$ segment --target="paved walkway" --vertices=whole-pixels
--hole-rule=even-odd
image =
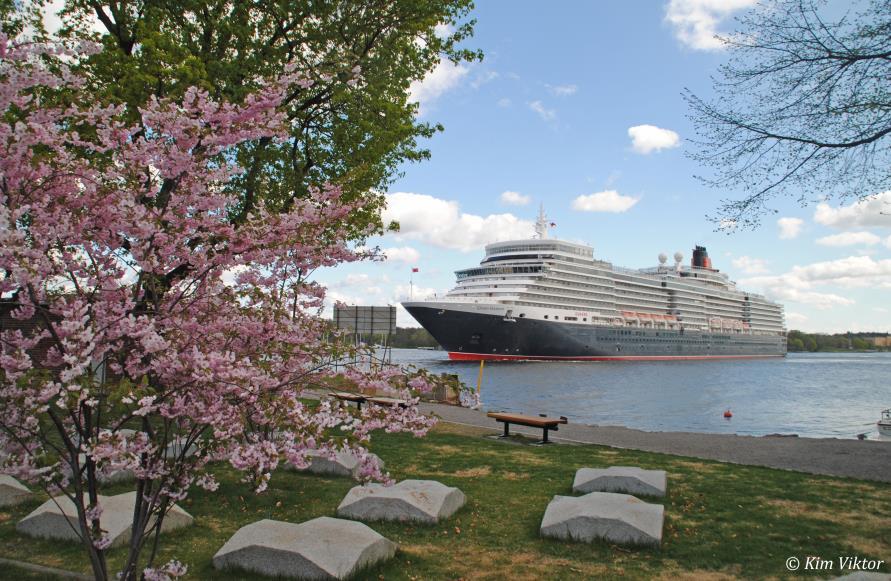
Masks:
[[[693,457],[732,463],[761,466],[818,474],[891,482],[891,441],[849,440],[829,438],[764,437],[678,432],[648,432],[620,427],[602,427],[568,423],[551,435],[550,439],[602,445],[613,447]],[[435,412],[443,421],[501,431],[501,425],[486,417],[485,412],[441,404],[422,403],[421,408],[426,412]],[[541,430],[512,426],[510,431],[540,437]]]

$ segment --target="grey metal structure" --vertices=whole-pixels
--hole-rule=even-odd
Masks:
[[[368,338],[383,337],[383,359],[388,362],[391,358],[390,339],[396,328],[396,306],[374,306],[340,305],[334,307],[334,323],[338,329],[351,332],[356,343],[365,342]]]

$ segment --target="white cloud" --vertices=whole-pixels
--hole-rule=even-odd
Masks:
[[[761,288],[766,296],[780,302],[793,302],[808,305],[824,311],[836,306],[846,306],[854,304],[854,300],[832,293],[826,293],[809,290],[795,286],[803,283],[791,275],[787,274],[774,277],[755,277],[741,280],[740,284],[749,287]]]
[[[577,85],[573,84],[559,85],[552,85],[546,84],[545,86],[550,93],[554,96],[559,97],[563,97],[570,96],[576,93],[578,89]]]
[[[420,258],[420,253],[414,248],[407,246],[397,247],[386,248],[382,250],[388,261],[395,262],[401,262],[407,264],[417,265]]]
[[[65,0],[51,0],[42,7],[42,17],[43,25],[48,34],[55,35],[61,28],[63,24],[59,14],[65,5]],[[92,10],[87,14],[88,30],[95,33],[103,34],[107,32],[104,26]]]
[[[891,248],[891,236],[890,236],[885,239],[884,243],[883,243],[886,247]]]
[[[777,220],[777,224],[780,230],[779,238],[784,239],[794,239],[800,234],[803,224],[803,220],[799,218],[789,217],[782,217]]]
[[[874,245],[880,242],[881,238],[869,232],[863,231],[858,232],[845,232],[820,238],[815,243],[825,246],[837,247],[857,245]]]
[[[508,98],[502,98],[497,101],[497,106],[502,108],[506,108],[511,106],[512,105],[512,101]]]
[[[794,312],[785,312],[785,318],[788,325],[800,325],[806,323],[809,319],[808,317],[802,314]]]
[[[228,286],[235,286],[237,279],[239,275],[250,270],[248,266],[244,265],[235,265],[221,273],[220,278],[223,283]]]
[[[733,266],[747,274],[763,274],[768,272],[767,261],[763,259],[752,258],[748,256],[742,256],[732,260]]]
[[[845,306],[854,304],[853,299],[833,293],[817,292],[814,288],[824,286],[833,286],[841,288],[891,288],[891,259],[875,260],[868,256],[852,256],[841,259],[814,263],[802,266],[795,266],[788,272],[781,275],[756,277],[741,280],[740,285],[760,288],[769,296],[775,299],[796,302],[811,305],[819,309],[826,309],[836,306]]]
[[[414,300],[433,298],[441,293],[434,288],[421,286],[417,284],[411,285],[405,284],[403,285],[396,285],[393,290],[393,302],[399,302],[411,299]]]
[[[628,134],[632,141],[632,147],[635,152],[642,154],[648,154],[654,151],[673,148],[678,146],[680,142],[679,135],[674,131],[657,127],[653,125],[644,124],[628,128]]]
[[[454,33],[455,29],[451,24],[447,23],[438,23],[434,28],[434,35],[440,39],[444,39],[448,37]]]
[[[820,224],[840,229],[848,229],[858,227],[878,227],[891,228],[891,190],[864,199],[847,206],[833,207],[824,202],[817,205],[813,219]]]
[[[495,71],[484,71],[479,73],[471,83],[471,88],[477,89],[486,84],[498,78],[501,75]]]
[[[541,101],[537,100],[528,103],[529,108],[533,111],[537,113],[543,120],[548,121],[553,121],[556,117],[556,111],[553,109],[547,109]]]
[[[514,191],[505,191],[499,196],[502,203],[510,205],[522,206],[526,205],[531,201],[531,197]]]
[[[676,37],[684,44],[694,49],[701,50],[717,50],[723,48],[723,43],[716,36],[719,26],[735,12],[755,5],[758,0],[670,0],[666,6],[665,20],[671,24],[674,29]]]
[[[419,103],[419,114],[423,115],[434,102],[444,93],[458,86],[470,70],[466,67],[443,58],[430,73],[426,75],[422,81],[413,81],[409,88],[409,102]]]
[[[594,212],[622,213],[627,211],[637,203],[640,199],[634,197],[621,195],[615,190],[604,191],[576,197],[572,204],[572,208],[579,211]]]
[[[739,225],[738,221],[734,219],[724,218],[719,221],[718,226],[718,230],[727,233],[733,233],[738,229]]]
[[[403,192],[398,192],[386,195],[387,207],[381,215],[385,224],[396,220],[400,225],[400,232],[387,235],[393,236],[398,240],[416,240],[439,247],[468,251],[475,250],[491,242],[514,239],[522,239],[530,237],[534,231],[533,222],[526,220],[522,220],[511,214],[493,214],[486,216],[462,213],[457,202],[445,200],[422,194]]]
[[[841,259],[815,263],[802,267],[793,267],[793,274],[803,280],[819,283],[831,283],[846,287],[863,287],[882,286],[891,288],[891,259],[876,260],[868,256],[853,256]]]

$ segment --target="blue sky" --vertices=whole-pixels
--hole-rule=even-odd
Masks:
[[[331,297],[354,304],[393,304],[408,297],[411,267],[420,268],[414,276],[414,298],[447,291],[454,284],[454,270],[478,264],[486,242],[528,237],[540,202],[556,225],[551,237],[589,243],[598,257],[629,268],[655,265],[660,252],[682,251],[688,261],[694,244],[707,245],[714,264],[745,288],[763,292],[786,305],[788,327],[812,331],[891,330],[891,216],[880,214],[883,199],[853,205],[815,199],[803,209],[794,199],[778,201],[757,231],[719,233],[706,216],[714,214],[721,199],[739,194],[709,189],[692,176],[706,171],[684,156],[686,140],[695,137],[681,93],[685,87],[702,96],[710,95],[710,76],[725,58],[712,34],[732,30],[732,18],[753,3],[749,0],[674,0],[670,2],[562,2],[549,4],[484,1],[475,9],[476,35],[465,44],[484,51],[484,62],[457,66],[445,62],[411,90],[423,120],[442,123],[446,130],[427,142],[433,159],[401,168],[405,175],[389,189],[386,219],[399,219],[403,231],[369,241],[388,251],[390,259],[382,264],[350,265],[319,273],[319,279],[329,285]],[[400,312],[399,325],[415,325],[408,313]]]

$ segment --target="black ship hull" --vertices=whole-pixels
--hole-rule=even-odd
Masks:
[[[601,326],[520,318],[507,318],[497,315],[408,305],[407,310],[449,353],[450,358],[459,360],[673,360],[783,357],[786,353],[786,338],[782,335],[755,335],[729,332],[678,330],[655,328]]]

